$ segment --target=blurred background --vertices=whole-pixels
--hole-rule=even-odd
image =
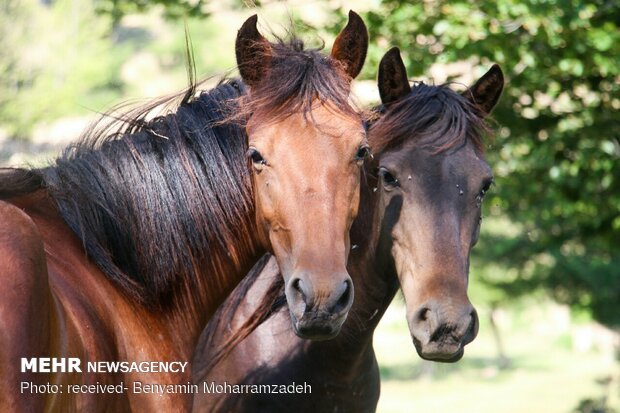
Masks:
[[[390,46],[400,46],[411,80],[468,85],[494,63],[499,63],[507,76],[506,90],[494,114],[495,140],[488,144],[487,157],[495,172],[496,184],[486,200],[481,240],[474,250],[470,279],[471,297],[481,316],[480,334],[457,365],[422,362],[415,353],[406,324],[402,299],[398,296],[374,336],[383,379],[379,412],[620,412],[620,43],[620,7],[616,0],[422,0],[414,2],[387,0],[327,0],[243,2],[239,0],[0,0],[0,166],[40,165],[50,161],[60,149],[79,136],[88,123],[111,106],[130,99],[139,103],[186,86],[185,28],[191,36],[198,78],[210,78],[205,87],[226,75],[233,76],[235,31],[248,16],[257,12],[264,32],[284,33],[290,22],[309,45],[329,44],[346,22],[346,12],[351,8],[361,14],[370,29],[371,47],[365,67],[354,88],[359,101],[368,106],[378,102],[375,80],[378,61]]]

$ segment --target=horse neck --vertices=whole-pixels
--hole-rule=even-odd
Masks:
[[[351,320],[346,323],[342,334],[345,340],[347,336],[356,337],[348,342],[362,350],[372,348],[372,338],[379,321],[391,302],[398,289],[398,279],[390,264],[389,257],[386,257],[379,243],[380,229],[381,222],[374,189],[376,185],[375,179],[371,176],[366,176],[367,182],[361,186],[360,208],[358,216],[354,222],[351,231],[352,243],[355,247],[351,253],[349,261],[349,269],[355,288],[355,299],[349,316]]]

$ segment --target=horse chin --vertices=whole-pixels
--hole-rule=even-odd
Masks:
[[[458,345],[456,349],[452,346],[430,345],[422,346],[414,341],[415,348],[418,354],[422,359],[430,361],[448,363],[454,363],[460,360],[464,354],[464,347]]]
[[[340,317],[334,318],[334,316],[320,313],[306,313],[299,319],[296,318],[294,314],[291,313],[292,322],[295,333],[299,338],[317,341],[329,340],[336,337],[339,333],[345,318],[347,317]]]

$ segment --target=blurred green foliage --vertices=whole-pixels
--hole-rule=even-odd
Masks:
[[[37,124],[51,122],[63,116],[90,114],[103,111],[129,97],[156,96],[182,88],[186,83],[186,57],[185,26],[194,41],[195,61],[199,75],[211,75],[234,66],[234,53],[222,45],[218,36],[224,29],[229,30],[227,21],[205,21],[204,16],[169,22],[162,20],[154,9],[152,14],[136,15],[125,24],[115,24],[113,17],[99,10],[106,4],[97,0],[6,0],[0,2],[0,125],[5,134],[14,138],[29,138]]]
[[[209,14],[206,8],[206,1],[200,0],[99,0],[96,4],[97,12],[111,17],[115,26],[119,23],[122,17],[129,14],[138,13],[143,13],[155,7],[160,7],[164,10],[166,17],[171,18],[196,17],[205,17]]]
[[[10,136],[28,136],[36,122],[50,120],[75,111],[76,102],[87,101],[92,109],[101,109],[120,96],[121,83],[119,79],[119,68],[131,51],[115,47],[109,36],[109,22],[104,18],[95,19],[93,2],[81,1],[59,0],[48,6],[33,0],[4,0],[0,6],[0,122]]]

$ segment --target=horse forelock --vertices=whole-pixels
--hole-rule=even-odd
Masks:
[[[293,36],[288,39],[278,39],[276,43],[270,43],[269,54],[269,66],[263,79],[245,96],[240,99],[238,112],[232,116],[236,119],[248,119],[252,116],[262,121],[278,121],[295,114],[301,114],[308,120],[313,121],[312,112],[317,105],[325,105],[338,112],[353,117],[359,117],[359,111],[350,103],[350,79],[341,63],[332,57],[321,53],[321,48],[305,49],[303,41]]]
[[[489,129],[480,110],[460,94],[450,89],[448,84],[436,86],[417,83],[408,95],[386,108],[382,107],[381,112],[370,125],[369,142],[374,152],[378,153],[397,146],[407,141],[414,140],[418,146],[432,147],[434,154],[440,153],[449,149],[469,142],[473,143],[478,151],[484,152],[484,140],[489,133]]]

